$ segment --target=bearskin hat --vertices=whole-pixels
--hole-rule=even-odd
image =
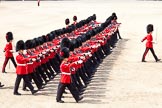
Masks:
[[[96,20],[96,14],[93,14],[93,20]]]
[[[38,37],[38,42],[39,40],[40,45],[43,45],[44,41],[42,37]]]
[[[53,34],[52,33],[48,33],[46,36],[47,39],[48,37],[48,41],[52,41],[53,39]]]
[[[62,49],[61,47],[60,54],[61,58],[63,59],[64,58],[68,58],[69,56],[69,48],[65,47],[63,47]]]
[[[82,46],[82,39],[79,35],[76,39],[78,46]]]
[[[116,13],[114,12],[113,11],[112,16],[116,16]]]
[[[147,33],[149,33],[153,31],[154,29],[153,30],[153,25],[152,24],[148,24],[147,27]]]
[[[60,46],[61,48],[65,47],[69,48],[70,46],[70,40],[66,37],[62,39],[61,42]]]
[[[86,39],[86,35],[84,34],[81,35],[82,42],[84,42],[88,39]]]
[[[91,32],[88,31],[86,34],[86,38],[88,41],[91,37]]]
[[[73,16],[73,21],[77,21],[77,16]]]
[[[19,40],[16,44],[16,52],[20,50],[25,50],[25,44],[23,40]]]
[[[76,28],[80,28],[81,26],[81,24],[80,23],[76,23],[75,27],[76,25]]]
[[[33,46],[32,40],[27,40],[25,43],[25,45],[26,49],[30,49],[34,47]]]
[[[33,42],[35,43],[36,47],[40,45],[39,39],[38,38],[34,38],[34,41]]]
[[[10,40],[13,40],[13,36],[12,32],[7,32],[6,35],[6,39],[8,43]]]
[[[56,36],[56,35],[55,31],[51,31],[50,33],[52,34],[51,39],[52,37],[52,41]]]
[[[37,47],[35,39],[33,39],[32,41],[31,39],[32,47],[33,48]]]
[[[70,46],[69,50],[71,51],[75,51],[74,50],[76,47],[76,39],[72,39],[70,42]]]
[[[67,19],[65,19],[65,23],[67,26],[70,22],[70,21],[67,17]]]
[[[112,14],[112,18],[116,20],[117,20],[117,16],[115,12],[113,13]]]
[[[43,42],[46,43],[44,42],[48,42],[48,37],[44,35],[41,36],[43,37],[41,37]]]

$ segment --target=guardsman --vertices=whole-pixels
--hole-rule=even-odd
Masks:
[[[34,90],[34,88],[31,83],[29,79],[27,68],[27,63],[29,63],[35,61],[35,59],[28,58],[27,59],[23,53],[24,49],[25,49],[25,45],[23,40],[19,40],[16,45],[16,51],[18,51],[18,55],[16,57],[17,64],[16,71],[17,76],[16,79],[15,83],[14,92],[13,94],[16,95],[21,95],[18,91],[19,85],[21,81],[22,77],[26,85],[30,90],[32,94],[34,94],[38,91],[36,90]]]
[[[67,19],[65,19],[66,28],[68,28],[68,27],[70,23],[70,21],[68,17]]]
[[[153,30],[153,25],[152,24],[148,24],[146,28],[147,32],[147,36],[146,36],[140,41],[143,42],[145,40],[147,40],[146,44],[146,48],[142,58],[142,62],[146,62],[145,59],[146,56],[149,50],[150,50],[154,57],[156,62],[160,61],[160,58],[159,60],[155,53],[153,47],[153,40],[152,33],[154,29]]]
[[[4,49],[5,55],[5,59],[2,70],[2,73],[7,73],[5,70],[7,64],[9,59],[11,59],[11,60],[15,67],[15,69],[17,65],[16,64],[15,60],[13,56],[13,52],[14,52],[12,45],[13,36],[12,32],[8,32],[7,31],[6,36],[7,43]]]
[[[114,24],[122,24],[117,22],[117,17],[116,13],[112,13],[112,19],[111,23]],[[119,39],[123,39],[122,38],[120,35],[119,29],[117,27],[116,33],[118,34],[119,38]]]
[[[35,71],[35,68],[36,64],[35,66],[36,61],[28,63],[27,64],[27,69],[29,77],[30,82],[33,78],[33,80],[36,85],[38,89],[41,89],[45,87],[42,87],[42,81],[40,80],[40,76],[37,75]],[[33,58],[37,60],[37,56],[32,54],[31,50],[32,46],[32,40],[27,40],[25,43],[26,48],[26,52],[25,56],[28,58]],[[24,91],[28,89],[26,89],[26,85],[24,82],[23,87],[23,89]]]
[[[73,16],[73,22],[74,20],[73,24],[76,25],[77,23],[77,16]]]
[[[71,83],[72,83],[71,80],[71,72],[76,69],[73,67],[73,63],[68,63],[69,51],[70,50],[66,47],[63,47],[60,52],[61,57],[63,58],[62,62],[60,66],[61,73],[61,77],[60,82],[58,86],[56,101],[60,103],[64,103],[63,99],[62,101],[61,99],[62,95],[65,90],[66,86],[68,88],[76,101],[77,102],[78,102],[84,97],[79,97],[79,96],[76,89],[75,89]]]

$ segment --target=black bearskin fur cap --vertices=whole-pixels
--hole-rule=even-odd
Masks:
[[[147,33],[149,33],[153,31],[154,29],[153,30],[153,25],[152,24],[148,24],[147,27]]]
[[[42,35],[42,39],[44,43],[47,42],[48,42],[48,37],[44,35]]]
[[[16,52],[20,50],[25,50],[25,44],[23,40],[19,40],[16,44]]]
[[[10,40],[13,40],[13,36],[12,32],[7,32],[6,35],[6,39],[8,43]]]
[[[34,41],[33,42],[35,43],[36,47],[40,45],[39,39],[38,38],[34,38]]]
[[[38,37],[38,38],[40,45],[43,45],[44,41],[42,37]]]
[[[63,47],[62,49],[61,47],[60,54],[61,58],[63,59],[64,58],[68,58],[69,56],[69,48],[65,47]]]
[[[96,20],[96,14],[93,14],[93,20]]]
[[[113,13],[112,14],[112,18],[116,20],[117,20],[117,16],[115,12]]]
[[[33,39],[32,41],[31,39],[32,47],[33,48],[35,48],[37,46],[36,43],[35,39]]]
[[[67,18],[65,21],[65,23],[67,26],[70,22],[71,21]]]
[[[46,38],[49,40],[47,41],[52,41],[53,39],[53,34],[52,33],[48,33],[46,36]]]
[[[77,21],[77,16],[73,16],[73,21]]]
[[[32,40],[27,40],[25,43],[25,45],[26,49],[30,49],[34,47],[33,46]]]
[[[70,43],[71,43],[69,39],[66,37],[62,39],[60,46],[61,48],[65,47],[69,48],[70,47]]]
[[[71,42],[70,45],[69,51],[70,49],[70,51],[74,51],[74,50],[76,47],[76,39],[73,39],[69,42]]]

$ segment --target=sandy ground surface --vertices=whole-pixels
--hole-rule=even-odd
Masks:
[[[0,81],[6,86],[0,89],[0,108],[65,108],[63,107],[72,108],[83,108],[87,107],[100,108],[162,108],[162,63],[160,62],[156,63],[151,53],[146,56],[147,63],[142,63],[141,58],[145,48],[145,43],[141,43],[140,41],[146,34],[146,25],[150,23],[154,24],[155,30],[153,34],[154,38],[157,43],[153,46],[158,57],[162,59],[162,36],[161,38],[162,32],[162,2],[125,1],[125,2],[100,0],[90,1],[82,0],[84,1],[71,1],[41,2],[41,6],[37,8],[37,2],[0,2],[0,68],[2,66],[4,59],[3,49],[6,43],[5,36],[5,32],[12,31],[14,35],[14,45],[19,38],[24,40],[31,39],[47,33],[53,30],[64,27],[64,19],[68,18],[72,19],[73,15],[77,15],[79,20],[84,19],[93,14],[96,13],[97,17],[97,21],[103,22],[112,12],[116,12],[118,16],[118,22],[122,22],[120,30],[123,39],[118,42],[113,50],[112,54],[105,58],[102,64],[97,69],[97,71],[92,81],[84,93],[84,99],[80,103],[76,103],[69,93],[63,100],[67,103],[62,104],[56,103],[55,99],[59,76],[58,76],[52,81],[47,84],[45,89],[39,92],[34,96],[27,92],[22,91],[20,86],[19,92],[23,94],[22,96],[13,96],[13,88],[16,75],[12,63],[6,67],[7,74],[2,74],[0,71]]]

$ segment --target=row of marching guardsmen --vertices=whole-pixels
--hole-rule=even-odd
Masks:
[[[80,101],[83,97],[79,96],[83,94],[83,92],[89,83],[94,74],[97,67],[102,61],[110,52],[110,47],[113,47],[117,40],[118,28],[120,24],[114,21],[117,16],[113,14],[103,23],[97,23],[95,14],[87,19],[71,25],[67,25],[69,24],[67,18],[65,21],[67,28],[63,29],[59,29],[51,32],[45,36],[45,35],[40,37],[29,40],[25,42],[22,40],[18,41],[16,45],[16,51],[19,53],[16,57],[17,65],[16,70],[17,76],[15,84],[14,93],[16,95],[22,95],[18,91],[19,85],[22,77],[24,79],[23,90],[27,90],[26,87],[27,87],[31,90],[32,94],[36,93],[39,89],[43,89],[45,84],[52,79],[61,72],[61,77],[60,82],[58,88],[56,101],[61,103],[65,102],[61,100],[62,95],[65,91],[66,86],[69,89],[76,101],[76,102]],[[34,90],[34,88],[31,83],[31,80],[33,80],[37,86],[38,90]],[[22,51],[26,49],[25,53]]]
[[[57,94],[56,101],[61,103],[65,102],[61,99],[63,93],[64,93],[66,87],[68,88],[76,101],[76,102],[80,101],[83,97],[79,95],[83,95],[83,92],[89,83],[91,79],[95,73],[96,69],[102,61],[110,52],[110,47],[114,47],[114,45],[117,40],[117,38],[118,28],[120,24],[116,23],[113,22],[112,17],[104,23],[98,26],[98,23],[94,24],[95,27],[91,30],[87,31],[85,35],[77,36],[75,39],[73,38],[66,37],[62,39],[61,44],[61,51],[60,55],[63,59],[61,65],[60,64],[61,75],[61,79],[58,88]],[[81,41],[77,43],[76,41]]]

